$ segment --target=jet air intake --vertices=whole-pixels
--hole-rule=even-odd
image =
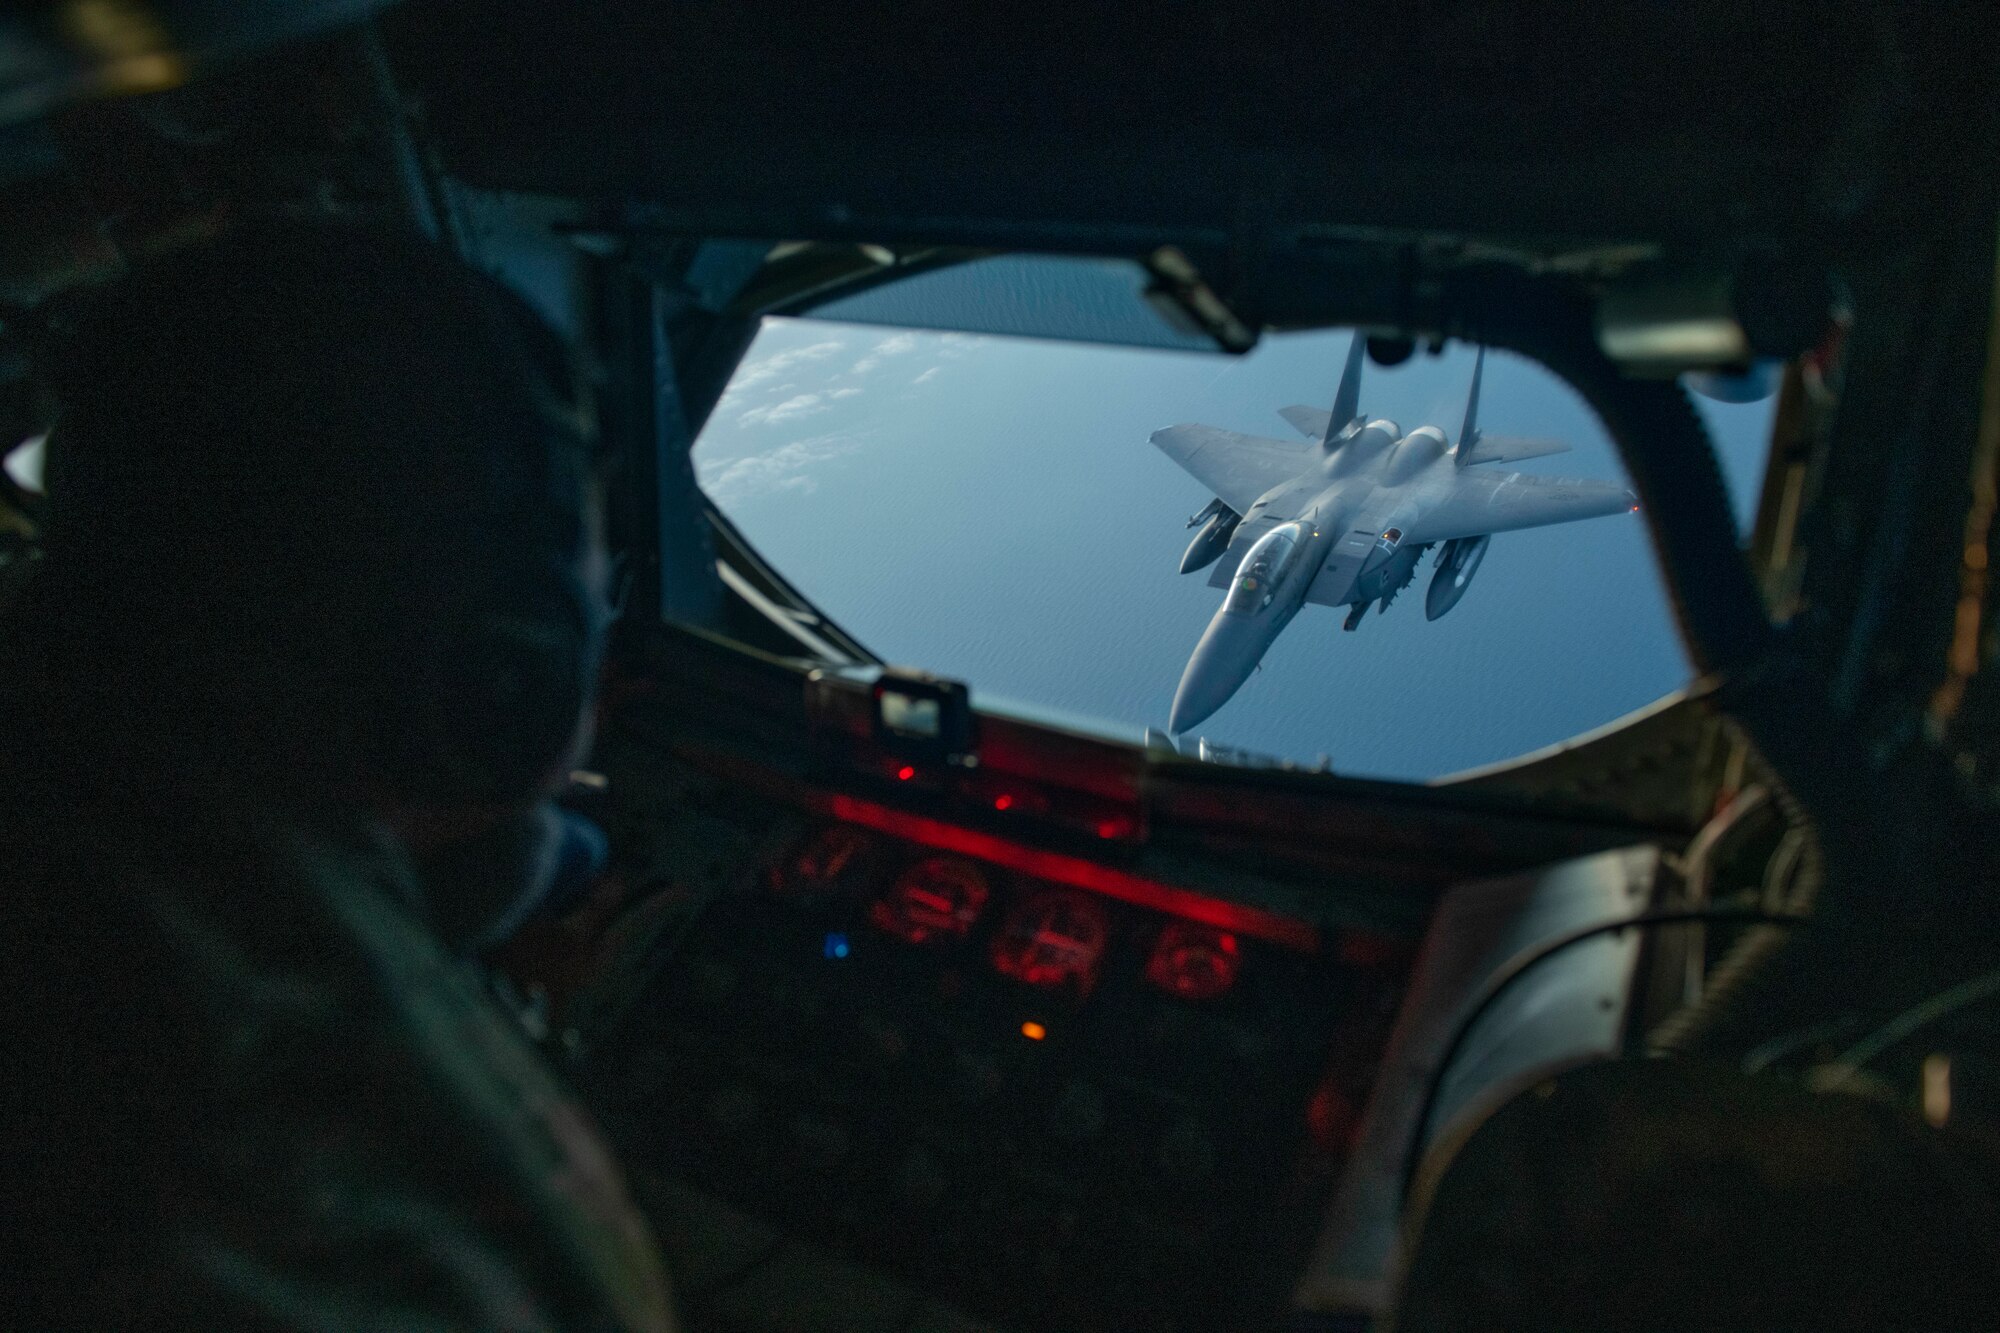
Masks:
[[[1226,550],[1241,520],[1241,516],[1227,506],[1218,498],[1189,520],[1189,525],[1202,524],[1185,552],[1178,570],[1182,574],[1194,572],[1210,565]]]
[[[1403,529],[1392,525],[1380,534],[1355,581],[1349,599],[1358,609],[1349,619],[1349,629],[1359,622],[1361,609],[1379,599],[1385,611],[1395,596],[1413,577],[1417,561],[1425,548],[1421,545],[1403,546]]]
[[[1426,619],[1433,621],[1440,618],[1454,607],[1462,597],[1482,561],[1491,540],[1490,535],[1454,539],[1446,543],[1440,552],[1435,572],[1427,590],[1426,601]]]

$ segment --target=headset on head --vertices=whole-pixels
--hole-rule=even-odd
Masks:
[[[547,794],[571,761],[593,693],[609,616],[584,571],[584,551],[532,551],[514,570],[519,579],[462,605],[439,607],[410,639],[399,678],[369,692],[379,708],[378,724],[369,726],[365,762],[389,783],[397,800],[444,805],[504,805],[531,802]],[[508,353],[545,442],[548,475],[586,486],[596,433],[586,384],[563,341],[519,296],[489,276],[465,269],[463,285],[492,344]],[[0,330],[35,375],[37,362],[59,353],[61,338],[51,333],[67,297],[63,294],[34,311],[9,310]]]
[[[431,682],[409,694],[415,715],[406,729],[384,729],[392,770],[413,776],[420,796],[438,802],[509,802],[541,796],[568,770],[594,697],[609,617],[598,590],[587,587],[578,559],[562,560],[550,553],[538,572],[543,583],[506,607],[473,608],[442,638]],[[549,436],[551,451],[568,451],[579,466],[579,485],[596,442],[596,420],[587,380],[561,339],[520,296],[485,274],[468,272],[479,302],[501,341],[512,347],[535,412]]]

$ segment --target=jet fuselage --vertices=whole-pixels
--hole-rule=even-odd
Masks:
[[[1268,527],[1257,543],[1282,529],[1296,529],[1295,546],[1281,570],[1248,572],[1260,549],[1256,542],[1246,551],[1230,590],[1189,660],[1170,712],[1169,728],[1177,732],[1206,718],[1225,703],[1253,673],[1268,648],[1303,605],[1307,591],[1323,571],[1359,584],[1364,570],[1397,552],[1381,550],[1382,535],[1400,514],[1421,502],[1420,472],[1430,469],[1452,470],[1442,435],[1430,427],[1403,436],[1395,422],[1378,418],[1323,452],[1317,467],[1266,492],[1246,513],[1242,524]],[[1391,476],[1404,482],[1395,495],[1377,495]]]

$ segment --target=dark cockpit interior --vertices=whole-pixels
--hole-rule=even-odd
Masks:
[[[599,1128],[657,1245],[680,1328],[728,1333],[1986,1327],[2000,1315],[2000,924],[1991,887],[2000,763],[1993,515],[2000,498],[1999,58],[1981,5],[1203,5],[1160,13],[490,0],[52,1],[0,20],[0,449],[0,608],[36,580],[46,505],[30,454],[51,423],[28,331],[42,303],[263,220],[365,224],[425,238],[514,291],[574,347],[594,382],[613,610],[591,740],[559,802],[603,835],[590,874],[478,949],[485,984]],[[1578,393],[1618,448],[1695,681],[1615,725],[1445,781],[1397,783],[1148,732],[1139,740],[984,701],[980,685],[876,656],[704,493],[692,449],[764,320],[806,317],[1239,357],[1287,331],[1357,329],[1380,368],[1462,341],[1529,357]],[[1687,386],[1765,369],[1775,378],[1774,424],[1746,538]],[[1037,276],[1074,263],[1103,277],[1090,300],[1042,299]]]

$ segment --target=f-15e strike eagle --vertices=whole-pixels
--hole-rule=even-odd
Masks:
[[[1153,433],[1150,441],[1213,491],[1217,498],[1188,522],[1200,526],[1181,563],[1182,574],[1215,564],[1209,583],[1229,590],[1186,666],[1170,710],[1169,729],[1178,734],[1212,716],[1252,674],[1271,643],[1305,603],[1352,607],[1344,627],[1353,631],[1371,603],[1385,608],[1412,579],[1423,551],[1442,543],[1426,598],[1426,616],[1434,621],[1458,603],[1482,561],[1493,534],[1638,509],[1633,493],[1610,482],[1495,472],[1477,466],[1566,452],[1563,442],[1482,436],[1476,422],[1485,348],[1477,356],[1464,421],[1454,447],[1438,427],[1425,425],[1405,434],[1395,422],[1358,414],[1363,337],[1354,336],[1331,412],[1293,405],[1280,412],[1311,444],[1245,436],[1202,424],[1175,425]]]

